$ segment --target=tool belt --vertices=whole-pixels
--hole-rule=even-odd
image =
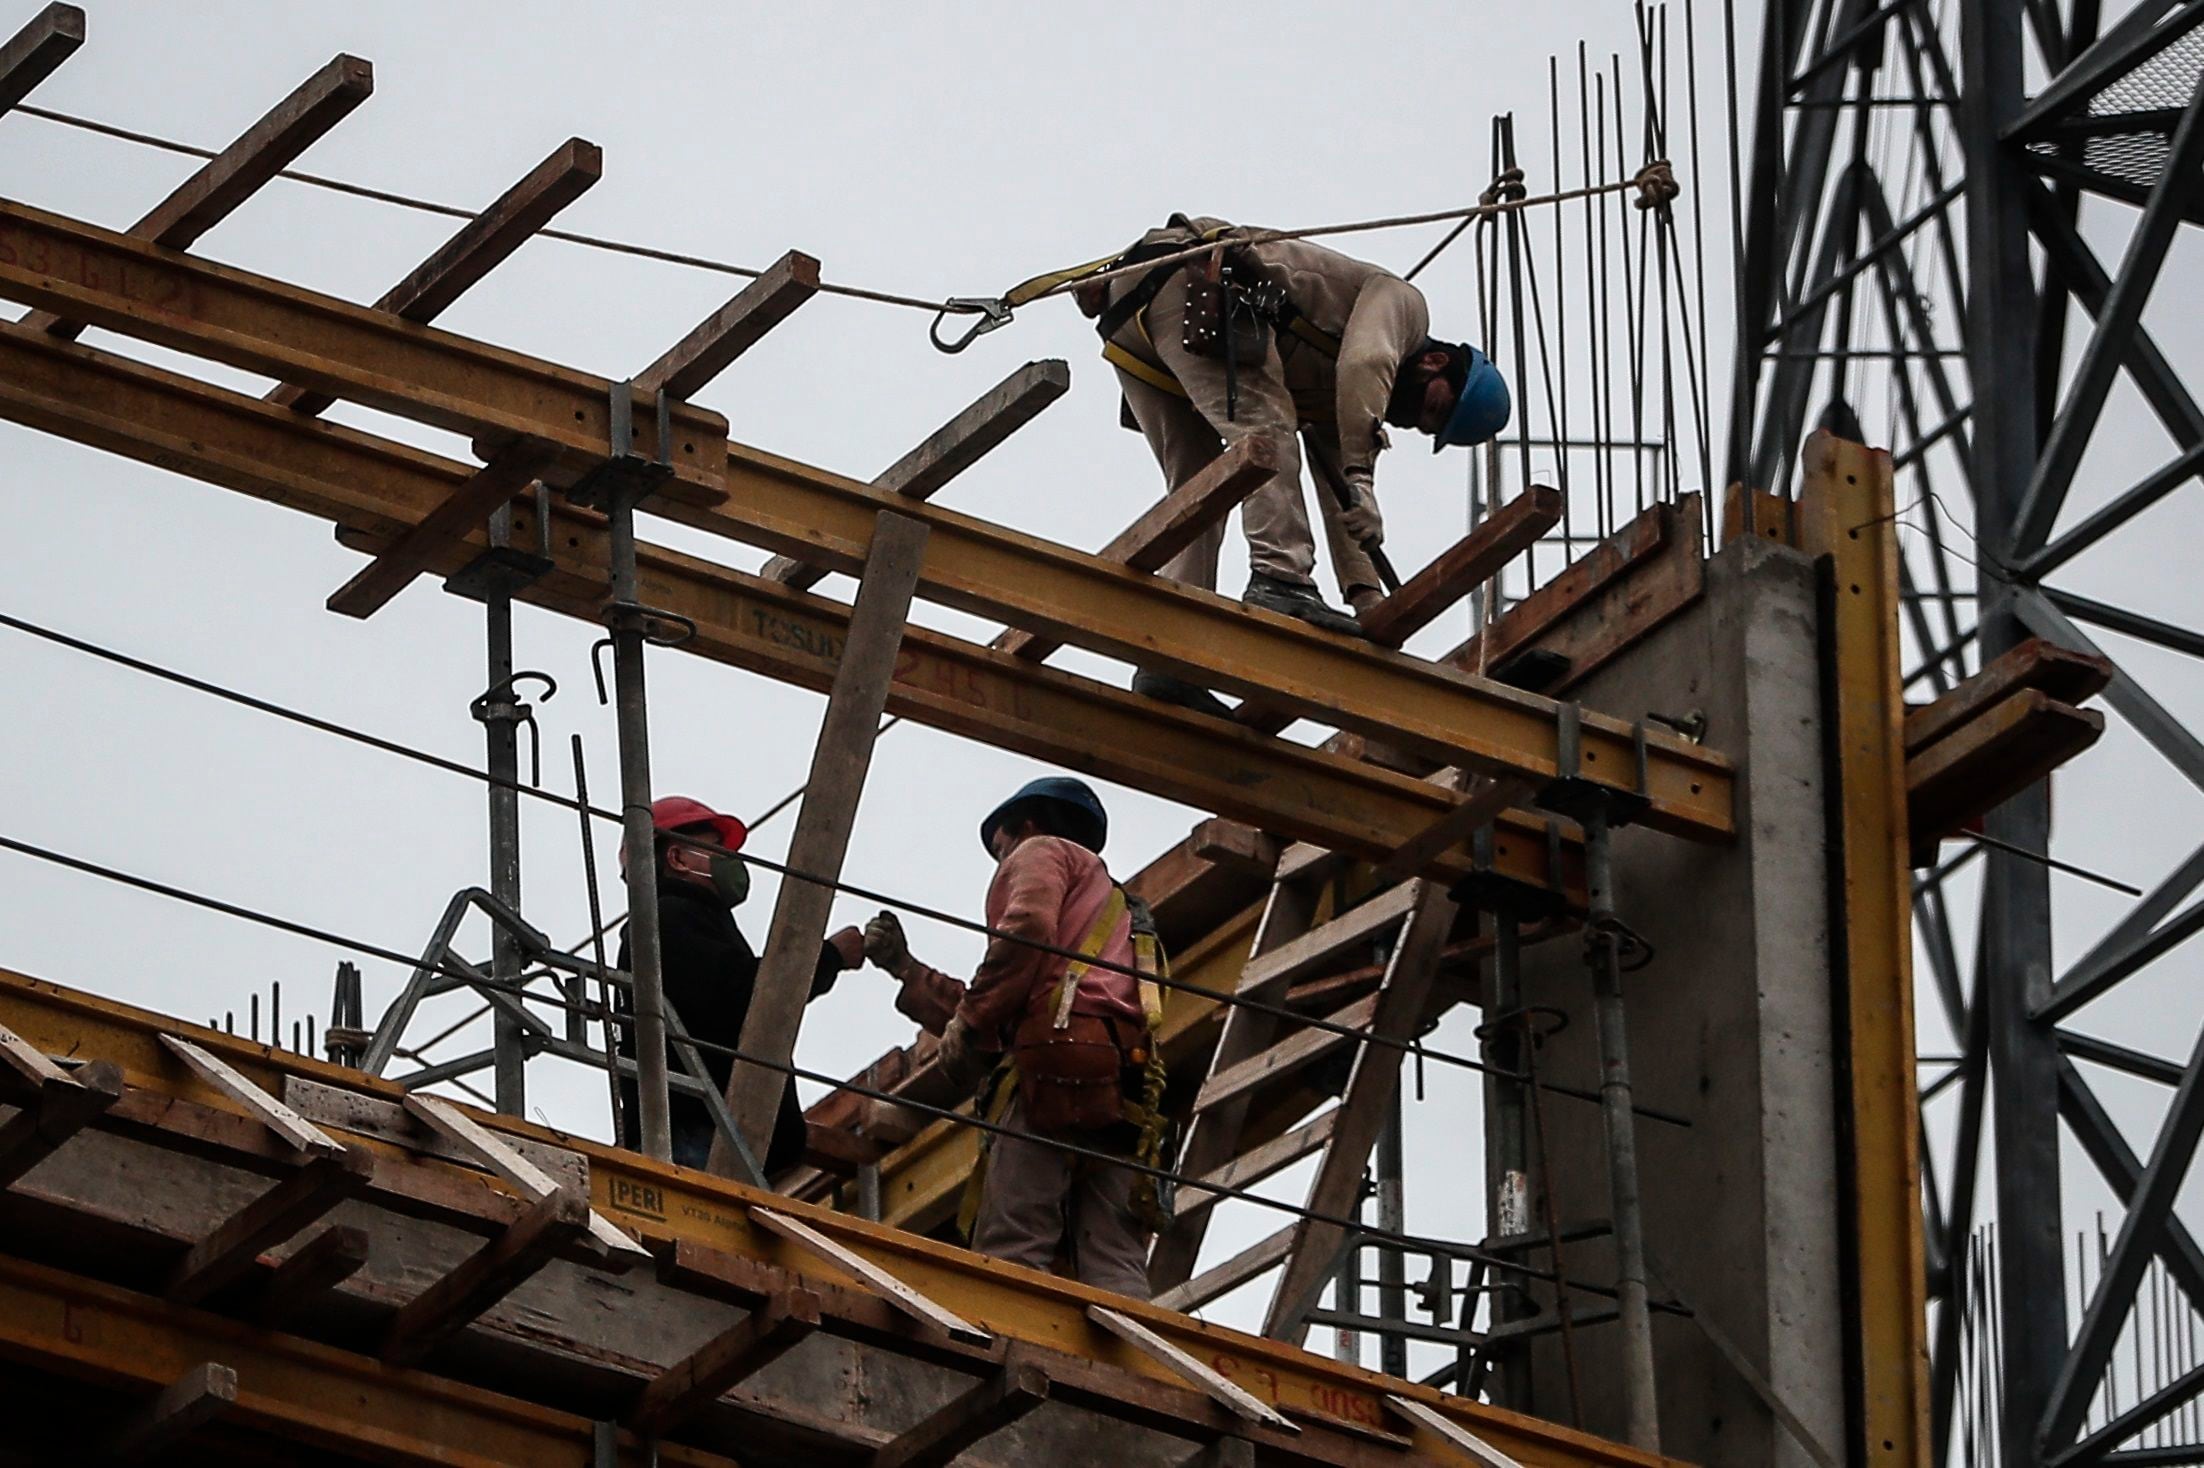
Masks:
[[[1186,231],[1188,238],[1138,243],[1105,265],[1113,269],[1178,252],[1191,244],[1217,240],[1218,248],[1208,256],[1171,262],[1145,274],[1113,302],[1106,301],[1106,286],[1089,287],[1076,294],[1081,309],[1095,319],[1104,359],[1149,385],[1184,398],[1188,393],[1169,370],[1114,340],[1129,322],[1148,340],[1145,312],[1168,283],[1183,269],[1190,275],[1181,344],[1193,355],[1220,360],[1226,365],[1229,396],[1237,368],[1262,361],[1274,335],[1307,344],[1333,360],[1339,355],[1340,339],[1302,313],[1251,247],[1226,239],[1233,226],[1223,225],[1196,232],[1185,214],[1173,214],[1166,227]]]
[[[1017,1073],[1019,1094],[1027,1126],[1042,1136],[1062,1138],[1099,1132],[1123,1122],[1123,1103],[1128,1087],[1128,1071],[1137,1075],[1147,1064],[1150,1042],[1145,1026],[1122,1018],[1075,1014],[1059,1029],[1047,1013],[1029,1015],[1017,1030],[1009,1058]]]
[[[1029,1013],[1014,1033],[1011,1050],[982,1090],[979,1114],[999,1124],[1018,1100],[1026,1127],[1041,1136],[1125,1154],[1142,1167],[1159,1167],[1168,1150],[1170,1123],[1162,1110],[1168,1075],[1157,1039],[1162,1014],[1161,978],[1168,977],[1168,963],[1146,904],[1116,888],[1063,976],[1048,1008]],[[1074,1013],[1078,982],[1129,912],[1131,919],[1142,1016],[1139,1020]],[[1145,1173],[1136,1182],[1131,1202],[1134,1217],[1152,1232],[1168,1224],[1173,1214],[1169,1185]],[[957,1228],[969,1240],[988,1168],[993,1138],[988,1139],[961,1201]]]

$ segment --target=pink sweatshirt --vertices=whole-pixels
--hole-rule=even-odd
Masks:
[[[958,1014],[981,1046],[1007,1050],[1018,1024],[1029,1013],[1048,1010],[1069,959],[1004,937],[994,937],[969,984],[915,962],[897,997],[896,1008],[936,1035]],[[1114,884],[1101,859],[1076,843],[1054,836],[1034,836],[1018,844],[998,866],[986,897],[986,921],[997,932],[1035,939],[1069,951],[1078,951],[1099,917]],[[1080,980],[1073,1009],[1080,1014],[1143,1020],[1137,980],[1130,974],[1091,966]],[[1120,918],[1098,958],[1131,969],[1134,963],[1130,915]]]

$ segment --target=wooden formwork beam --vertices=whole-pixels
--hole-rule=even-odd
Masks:
[[[1034,1351],[1050,1377],[1052,1401],[1198,1441],[1234,1430],[1256,1437],[1268,1462],[1374,1468],[1396,1460],[1405,1444],[1387,1432],[1385,1392],[1406,1392],[1528,1460],[1560,1464],[1649,1465],[1653,1459],[1588,1437],[1415,1388],[1127,1299],[1109,1307],[1183,1354],[1256,1391],[1259,1400],[1299,1425],[1299,1433],[1243,1420],[1205,1404],[1178,1368],[1113,1341],[1089,1315],[1095,1292],[1061,1280],[507,1118],[468,1111],[471,1121],[500,1137],[561,1144],[585,1158],[593,1196],[624,1225],[635,1226],[666,1260],[659,1281],[638,1286],[641,1295],[666,1287],[750,1306],[783,1288],[809,1288],[821,1299],[821,1330],[914,1360],[982,1375],[1000,1368],[1013,1351]],[[278,1091],[285,1075],[299,1075],[391,1106],[403,1093],[395,1085],[45,984],[0,976],[0,1020],[41,1051],[102,1052],[161,1086],[186,1084],[161,1062],[160,1033],[182,1033],[265,1090]],[[526,1217],[521,1201],[478,1174],[368,1134],[346,1140],[377,1155],[376,1185],[360,1202],[480,1230]],[[230,1166],[289,1165],[296,1153],[240,1112],[210,1110],[148,1086],[131,1090],[129,1134]],[[465,1389],[441,1375],[383,1371],[373,1379],[413,1394],[411,1409],[382,1396],[394,1432],[441,1413],[444,1392]],[[589,1325],[582,1317],[547,1316],[516,1325],[487,1322],[476,1328],[522,1348],[587,1349]],[[263,1369],[200,1339],[190,1357],[142,1382],[149,1390],[200,1359],[230,1360],[250,1384]],[[896,1294],[891,1282],[965,1321],[986,1322],[960,1339]],[[0,1350],[22,1360],[8,1333],[17,1324],[5,1283],[14,1261],[0,1260]],[[1457,1462],[1436,1439],[1418,1433],[1406,1448]],[[260,1351],[283,1338],[239,1328],[236,1337]],[[183,1307],[162,1306],[168,1324],[211,1320]],[[548,1451],[503,1461],[562,1461]],[[794,1228],[776,1232],[767,1214]]]
[[[140,219],[128,232],[133,236],[170,249],[185,250],[258,191],[373,93],[373,67],[364,59],[341,53],[315,73]],[[70,339],[81,334],[85,323],[34,309],[20,325]]]
[[[571,137],[534,169],[458,231],[375,303],[375,308],[421,323],[432,321],[601,178],[603,157],[597,144]],[[319,416],[335,402],[332,396],[285,384],[268,393],[268,401],[307,416]]]
[[[677,399],[692,397],[817,292],[820,275],[820,261],[792,249],[699,324],[635,379],[638,387],[649,392],[663,391]]]
[[[0,295],[63,316],[341,397],[478,439],[539,438],[560,448],[563,466],[578,476],[611,456],[611,381],[247,272],[171,252],[145,240],[0,200]],[[657,491],[663,498],[708,501],[723,496],[725,418],[685,402],[673,405],[670,459],[674,475]],[[638,453],[657,453],[655,404],[638,390],[632,403]]]
[[[522,1217],[402,1307],[389,1323],[380,1345],[383,1360],[400,1365],[414,1364],[537,1273],[565,1248],[587,1233],[590,1213],[588,1200],[560,1187],[532,1202]]]
[[[52,2],[0,47],[0,114],[15,106],[81,46],[85,39],[85,14],[79,6]]]
[[[1562,495],[1548,487],[1532,486],[1500,507],[1446,551],[1359,618],[1368,637],[1381,646],[1397,648],[1494,577],[1562,519]]]
[[[1563,742],[1553,702],[1422,660],[1386,652],[993,525],[741,445],[728,445],[723,466],[714,460],[725,422],[678,403],[671,453],[673,472],[654,508],[693,527],[847,572],[860,571],[876,515],[897,508],[928,525],[931,543],[920,591],[930,600],[1243,696],[1261,696],[1298,715],[1400,743],[1452,765],[1544,781],[1560,774]],[[0,201],[0,293],[184,351],[351,396],[374,406],[499,442],[524,433],[561,445],[583,473],[610,455],[608,383],[249,273],[163,252],[79,221]],[[1641,824],[1700,839],[1725,839],[1733,832],[1732,773],[1726,760],[1677,737],[1586,712],[1580,716],[1578,778],[1647,797]],[[52,273],[23,263],[43,251]]]
[[[1275,476],[1283,461],[1270,439],[1252,435],[1239,441],[1146,511],[1096,554],[1100,559],[1151,573],[1159,570],[1233,508]],[[1017,628],[995,638],[993,647],[1030,660],[1043,660],[1061,647],[1063,642]]]
[[[125,1089],[120,1069],[105,1060],[90,1063],[69,1074],[45,1078],[26,1094],[19,1090],[8,1098],[20,1109],[0,1126],[0,1189],[10,1185],[55,1152],[117,1102]]]
[[[322,1309],[330,1293],[365,1266],[371,1254],[367,1232],[351,1225],[331,1225],[297,1248],[251,1289],[250,1298],[238,1303],[238,1314],[268,1328],[280,1329],[292,1320]]]
[[[664,1434],[803,1341],[819,1328],[821,1306],[817,1294],[805,1288],[780,1289],[756,1306],[742,1321],[710,1340],[652,1381],[639,1394],[627,1421],[634,1431],[653,1438]]]
[[[235,1370],[217,1362],[202,1362],[177,1378],[150,1400],[124,1414],[123,1420],[104,1432],[91,1435],[100,1443],[93,1460],[107,1464],[123,1464],[163,1461],[200,1428],[235,1408],[239,1384]]]
[[[202,1302],[252,1271],[262,1253],[292,1239],[327,1216],[340,1203],[364,1190],[373,1173],[373,1160],[363,1152],[345,1150],[333,1155],[312,1158],[239,1210],[195,1246],[171,1270],[162,1289],[167,1298],[186,1304]]]
[[[1436,786],[1346,756],[1244,731],[1101,684],[914,626],[907,630],[888,711],[1002,748],[1142,788],[1292,838],[1371,858],[1386,856],[1453,807],[1454,797]],[[443,502],[472,473],[468,466],[342,426],[314,424],[256,399],[76,345],[0,329],[0,416],[337,522],[348,543],[378,550]],[[848,607],[659,546],[640,546],[642,599],[697,623],[688,651],[823,692],[833,681],[847,629]],[[602,518],[559,504],[550,538],[558,567],[520,597],[597,625],[610,552]],[[1560,870],[1550,868],[1544,821],[1510,814],[1494,857],[1503,873],[1534,885],[1581,893],[1581,857],[1565,846]],[[480,534],[450,543],[433,569],[456,572],[487,542]],[[515,507],[515,536],[533,534],[533,507]],[[1437,870],[1463,872],[1461,861],[1442,857]]]
[[[158,1393],[209,1360],[222,1362],[251,1385],[236,1404],[230,1420],[313,1451],[369,1454],[381,1461],[438,1468],[455,1463],[581,1463],[594,1437],[590,1420],[444,1378],[389,1369],[373,1359],[175,1305],[124,1289],[0,1254],[0,1339],[15,1365],[137,1393]],[[732,1459],[668,1443],[658,1450],[667,1468],[733,1468]]]
[[[927,500],[1067,392],[1071,381],[1067,363],[1054,359],[1024,364],[873,480],[876,489],[914,499]],[[828,572],[786,556],[774,556],[763,567],[761,575],[800,590],[815,586]]]
[[[1016,1359],[907,1429],[873,1455],[869,1468],[945,1468],[962,1455],[1047,1402],[1051,1387],[1047,1377],[1039,1367]]]

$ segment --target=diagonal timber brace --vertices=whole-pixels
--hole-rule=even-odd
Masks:
[[[1259,735],[913,625],[906,633],[887,707],[891,712],[990,744],[1141,788],[1293,838],[1377,860],[1388,856],[1449,810],[1456,797],[1436,786],[1334,753]],[[378,549],[443,503],[474,471],[470,466],[81,346],[0,330],[0,417],[326,519],[366,548]],[[699,631],[685,650],[823,692],[833,683],[849,607],[661,547],[640,547],[640,597],[696,621]],[[520,597],[596,625],[606,580],[609,548],[601,516],[558,505],[551,544],[559,566]],[[1581,864],[1568,846],[1553,873],[1543,820],[1510,815],[1494,854],[1501,871],[1535,885],[1581,890]],[[451,542],[434,569],[455,572],[486,542],[480,531]],[[516,509],[515,537],[534,535],[533,506]],[[1464,871],[1460,857],[1447,856],[1437,870]]]
[[[1235,693],[1476,771],[1552,780],[1564,757],[1554,702],[1410,656],[1384,652],[1085,554],[738,444],[716,459],[724,421],[684,403],[675,407],[674,478],[654,510],[684,523],[836,571],[860,572],[877,514],[896,508],[927,525],[930,545],[919,592],[932,601]],[[276,281],[169,252],[87,224],[0,200],[0,294],[171,348],[317,387],[418,420],[496,440],[527,433],[558,445],[578,469],[603,458],[610,445],[605,381]],[[1725,760],[1667,733],[1637,734],[1620,720],[1584,714],[1578,774],[1597,784],[1637,794],[1642,765],[1647,825],[1700,839],[1722,839],[1733,831],[1731,772]]]

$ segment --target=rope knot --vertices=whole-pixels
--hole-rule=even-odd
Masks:
[[[1492,183],[1479,197],[1479,204],[1488,208],[1504,203],[1521,203],[1527,196],[1522,168],[1510,167],[1496,176]]]
[[[1635,175],[1633,183],[1637,191],[1635,207],[1641,210],[1665,208],[1681,196],[1681,188],[1668,161],[1657,160],[1648,164]]]

